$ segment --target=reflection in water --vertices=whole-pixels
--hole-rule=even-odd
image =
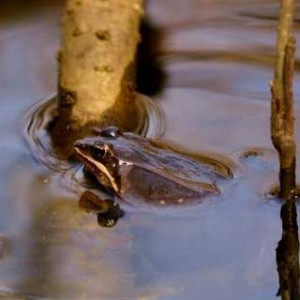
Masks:
[[[153,25],[148,19],[144,19],[140,27],[140,30],[142,37],[141,43],[139,45],[137,55],[137,67],[136,82],[138,91],[145,94],[150,96],[155,95],[162,91],[164,86],[166,82],[166,75],[163,69],[161,61],[159,58],[159,50],[162,41],[163,35],[161,30]]]
[[[276,258],[279,277],[279,283],[280,287],[278,293],[283,300],[288,299],[299,299],[300,295],[299,290],[299,241],[298,236],[297,213],[295,201],[286,201],[282,206],[281,210],[282,228],[282,238],[279,242],[276,251]]]
[[[89,191],[85,191],[81,196],[79,202],[79,207],[89,212],[93,212],[97,213],[97,219],[99,226],[104,227],[112,227],[116,225],[119,218],[120,218],[124,215],[124,211],[120,207],[118,203],[109,199],[102,200],[102,199],[93,193]]]

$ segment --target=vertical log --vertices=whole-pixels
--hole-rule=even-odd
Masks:
[[[299,247],[297,217],[297,212],[295,202],[296,180],[295,176],[296,162],[296,146],[294,132],[293,88],[293,78],[295,58],[295,39],[292,32],[294,9],[294,0],[282,0],[277,42],[277,52],[275,64],[274,78],[271,87],[272,100],[271,105],[271,136],[273,144],[279,154],[280,168],[280,191],[279,196],[286,201],[281,208],[282,230],[282,238],[276,250],[276,257],[280,286],[278,295],[280,295],[282,300],[300,300],[299,277]]]
[[[280,165],[280,197],[287,199],[292,198],[296,188],[295,173],[296,162],[295,159],[296,147],[294,133],[293,89],[293,78],[295,54],[295,40],[292,34],[293,17],[294,9],[294,0],[284,0],[282,3],[281,12],[278,30],[277,48],[277,52],[275,64],[274,78],[271,84],[272,101],[271,104],[271,136],[274,147],[278,150]]]
[[[58,114],[51,126],[51,133],[53,145],[59,153],[64,152],[71,154],[74,140],[88,134],[88,129],[94,124],[119,126],[126,130],[134,130],[141,121],[138,112],[135,99],[135,63],[137,48],[140,38],[139,28],[141,19],[143,15],[143,0],[67,0],[63,22],[62,43],[58,56],[59,62]]]

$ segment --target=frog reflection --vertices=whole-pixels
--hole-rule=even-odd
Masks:
[[[118,203],[109,199],[102,200],[96,195],[89,191],[85,191],[82,195],[79,201],[79,206],[83,209],[89,212],[93,212],[97,214],[97,220],[99,225],[103,227],[112,227],[116,225],[119,218],[121,218],[124,214],[123,210],[121,210]]]

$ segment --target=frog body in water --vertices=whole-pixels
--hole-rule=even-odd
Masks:
[[[202,163],[179,153],[163,147],[154,141],[132,133],[121,133],[116,127],[109,127],[99,132],[99,136],[91,137],[80,140],[75,143],[75,151],[79,159],[85,166],[96,178],[103,187],[107,190],[114,193],[117,197],[135,206],[171,206],[183,204],[189,204],[201,202],[204,196],[209,195],[216,195],[221,192],[215,183],[217,179],[227,177],[217,172],[214,168],[206,162]]]

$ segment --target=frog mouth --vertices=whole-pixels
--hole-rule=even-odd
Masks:
[[[113,177],[108,170],[105,165],[98,161],[92,158],[89,154],[88,148],[84,146],[77,143],[76,143],[74,147],[75,151],[76,154],[79,159],[95,176],[101,185],[104,185],[107,189],[112,187],[115,192],[118,193],[119,189],[117,184]],[[108,183],[110,184],[103,184],[103,175]],[[96,174],[101,174],[99,175]]]

